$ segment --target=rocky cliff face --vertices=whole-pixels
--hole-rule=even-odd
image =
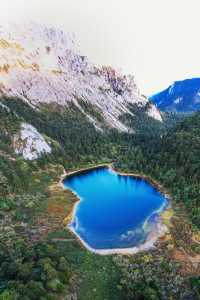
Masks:
[[[15,152],[16,154],[20,154],[24,157],[22,158],[29,160],[33,160],[38,158],[43,154],[47,153],[51,153],[51,148],[42,135],[38,132],[36,128],[35,128],[31,125],[26,123],[22,123],[21,126],[20,132],[16,134],[15,135],[13,140]]]
[[[94,115],[87,112],[81,104],[84,102],[93,106],[102,116],[107,126],[116,128],[122,131],[126,131],[129,129],[118,118],[124,114],[131,114],[129,108],[130,104],[136,105],[140,108],[148,107],[145,113],[158,121],[162,121],[161,115],[155,106],[148,105],[148,99],[140,94],[133,77],[123,75],[109,67],[98,68],[94,65],[84,56],[80,55],[79,51],[75,45],[73,35],[67,34],[60,30],[49,28],[35,24],[30,24],[23,26],[12,25],[6,26],[0,26],[0,94],[10,96],[17,96],[27,102],[32,106],[38,108],[43,104],[51,104],[55,103],[61,106],[66,106],[69,102],[73,102],[88,118],[97,128],[101,128],[101,125]]]

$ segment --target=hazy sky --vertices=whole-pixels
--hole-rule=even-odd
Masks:
[[[51,25],[55,25],[66,31],[74,32],[76,36],[82,53],[87,56],[94,62],[98,64],[109,65],[122,69],[123,72],[133,74],[136,78],[142,92],[148,95],[156,92],[166,87],[173,81],[193,77],[200,76],[200,0],[82,0],[0,0],[1,7],[0,14],[0,22],[10,21],[21,22],[34,21]]]

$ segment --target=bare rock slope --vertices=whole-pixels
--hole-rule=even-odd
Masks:
[[[15,152],[16,154],[20,154],[24,157],[22,158],[29,160],[33,160],[39,158],[42,154],[47,153],[51,153],[51,148],[42,135],[38,132],[36,128],[35,128],[31,125],[26,123],[22,123],[21,126],[20,132],[15,135],[13,141],[14,139],[14,146]]]
[[[21,98],[35,108],[39,108],[41,104],[51,104],[55,103],[61,106],[65,106],[72,102],[80,109],[97,128],[101,128],[101,125],[94,115],[90,114],[81,103],[85,103],[93,106],[98,113],[100,113],[108,127],[113,127],[121,131],[126,131],[130,129],[118,118],[124,114],[132,114],[130,110],[130,105],[136,105],[143,110],[147,107],[145,113],[154,119],[162,122],[162,118],[157,108],[152,104],[148,105],[149,101],[145,96],[141,95],[137,86],[132,76],[125,76],[110,67],[105,67],[99,68],[94,65],[84,56],[80,55],[74,41],[73,35],[63,33],[63,31],[31,23],[27,25],[16,25],[0,26],[0,95],[15,96]]]

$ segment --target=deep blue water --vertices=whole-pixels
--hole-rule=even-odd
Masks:
[[[106,167],[85,172],[71,176],[65,179],[64,186],[68,188],[77,194],[81,200],[77,205],[75,210],[74,217],[70,225],[73,230],[91,247],[95,249],[102,249],[125,248],[136,246],[144,242],[148,234],[153,228],[158,216],[158,211],[167,205],[167,201],[163,195],[143,179],[137,179],[133,177],[120,175]]]

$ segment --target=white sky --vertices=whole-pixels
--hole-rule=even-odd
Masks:
[[[82,54],[88,56],[90,60],[98,64],[111,65],[135,76],[142,92],[148,95],[157,92],[166,87],[173,81],[187,78],[200,76],[200,0],[82,0],[0,0],[0,22],[12,21],[19,22],[35,21],[41,23],[49,25],[55,25],[66,31],[74,32],[81,49]]]

